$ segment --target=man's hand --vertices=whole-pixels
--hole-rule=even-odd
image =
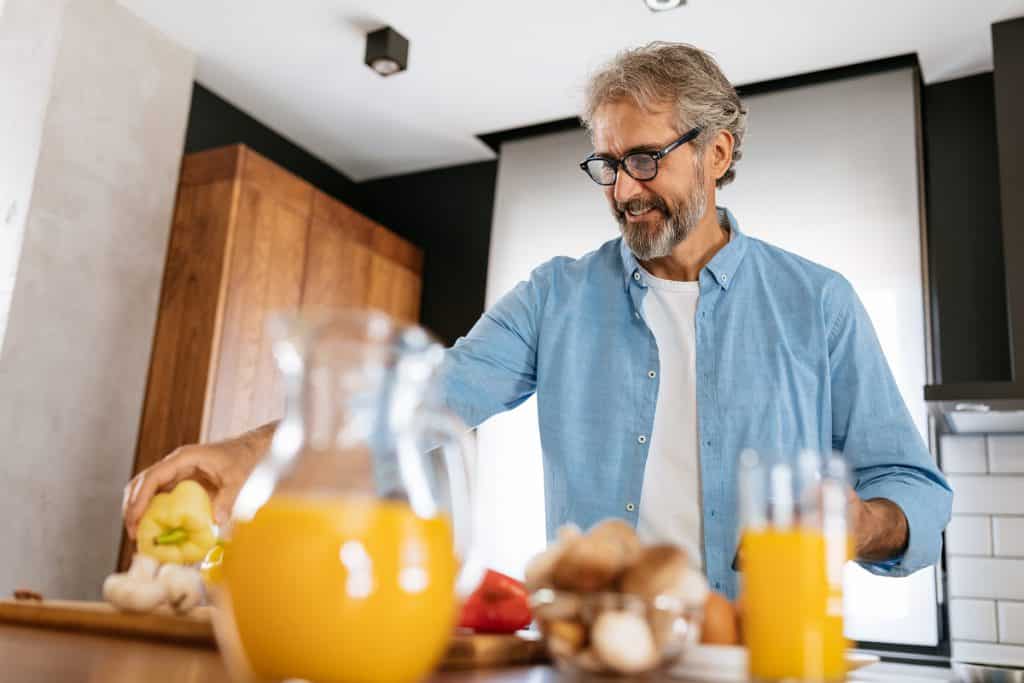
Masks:
[[[850,520],[855,544],[855,559],[870,562],[883,561],[901,555],[906,549],[909,539],[908,523],[902,509],[892,501],[882,498],[878,498],[862,501],[851,488],[849,495]]]
[[[223,525],[229,518],[232,505],[241,487],[268,447],[276,424],[270,424],[231,440],[213,444],[182,446],[135,477],[125,486],[122,507],[126,530],[134,541],[138,523],[155,494],[172,489],[181,480],[194,479],[204,486],[211,498],[215,521]]]

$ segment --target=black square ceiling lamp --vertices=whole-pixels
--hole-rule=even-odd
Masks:
[[[686,0],[644,0],[644,3],[650,11],[656,12],[674,9],[686,4]]]
[[[409,41],[391,27],[390,26],[371,32],[367,36],[365,63],[376,72],[382,76],[389,76],[405,70],[407,66]]]

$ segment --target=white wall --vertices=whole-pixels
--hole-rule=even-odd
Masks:
[[[0,508],[5,530],[5,550],[0,567],[0,591],[26,585],[52,597],[97,598],[103,577],[114,568],[119,544],[121,489],[131,472],[192,85],[194,58],[111,0],[65,0],[35,168],[0,365],[0,426],[4,488]],[[30,17],[18,39],[32,42],[37,31],[52,32],[51,15],[36,14],[53,7],[35,0],[8,0],[4,21],[15,14]]]
[[[836,269],[851,279],[873,320],[901,390],[923,435],[927,427],[922,388],[925,383],[925,348],[912,71],[908,69],[749,98],[750,128],[736,182],[720,192],[718,204],[731,208],[744,231]],[[555,255],[579,256],[619,233],[600,190],[579,171],[576,163],[592,150],[584,133],[573,131],[505,143],[500,156],[486,298],[489,306],[540,263]],[[480,426],[479,477],[482,525],[489,530],[481,549],[487,562],[512,573],[520,573],[525,559],[544,545],[543,486],[535,400]],[[883,581],[852,568],[848,588],[861,605],[848,616],[848,632],[856,638],[926,644],[937,642],[934,572],[922,572],[909,579]]]
[[[0,121],[0,207],[0,349],[3,344],[4,333],[12,294],[42,134],[44,116],[49,97],[51,79],[57,52],[57,43],[66,0],[37,0],[37,2],[17,2],[5,9],[0,5]]]

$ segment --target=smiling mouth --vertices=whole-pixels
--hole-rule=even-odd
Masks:
[[[627,220],[632,221],[630,222],[640,221],[649,217],[659,209],[652,207],[647,209],[639,212],[632,210],[627,210],[623,213]]]

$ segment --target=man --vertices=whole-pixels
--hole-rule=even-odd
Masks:
[[[787,455],[805,448],[842,451],[851,467],[855,492],[850,495],[857,558],[875,573],[900,577],[937,561],[952,493],[935,466],[901,399],[865,311],[848,282],[837,273],[744,235],[730,212],[715,207],[716,189],[734,179],[748,115],[734,90],[710,56],[688,45],[656,43],[621,54],[593,78],[588,88],[584,116],[595,150],[580,166],[603,190],[623,235],[578,260],[558,258],[542,265],[497,303],[447,354],[441,375],[447,404],[472,426],[537,394],[544,460],[548,533],[567,521],[587,527],[605,517],[621,517],[637,525],[642,537],[678,542],[704,567],[714,588],[735,596],[738,578],[731,566],[736,546],[736,479],[738,454],[747,447]],[[131,531],[152,493],[191,475],[206,480],[222,518],[271,433],[268,426],[228,443],[182,448],[135,479],[126,490],[126,524]]]

